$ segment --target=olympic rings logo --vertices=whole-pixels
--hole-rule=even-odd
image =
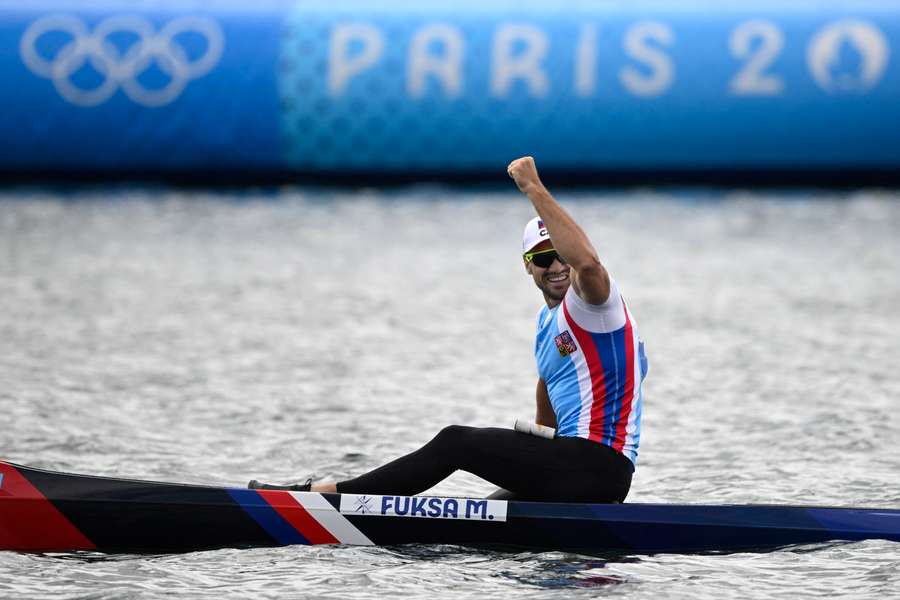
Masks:
[[[171,103],[180,95],[190,81],[204,76],[214,68],[221,58],[224,47],[224,36],[218,24],[212,19],[196,16],[177,17],[169,22],[157,33],[153,25],[143,17],[126,15],[110,17],[97,24],[92,33],[80,19],[73,16],[58,14],[40,18],[29,26],[20,40],[20,55],[25,65],[37,76],[51,80],[56,90],[64,99],[78,106],[89,107],[100,105],[112,97],[120,87],[131,100],[146,107],[159,107]],[[40,38],[53,33],[62,33],[71,39],[51,56],[44,56],[37,50]],[[191,58],[176,38],[185,33],[198,34],[204,38],[205,50],[199,57]],[[103,81],[96,87],[85,89],[73,83],[72,76],[88,64],[100,75]],[[149,88],[139,81],[140,76],[154,65],[166,75],[168,83],[160,88]],[[137,40],[122,51],[111,41],[110,36],[134,35]]]

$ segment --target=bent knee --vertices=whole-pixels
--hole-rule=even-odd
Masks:
[[[433,439],[431,443],[439,446],[444,449],[454,448],[458,448],[469,431],[474,428],[458,425],[451,425],[443,428]]]
[[[456,438],[460,437],[466,433],[467,431],[473,429],[470,427],[459,425],[450,425],[445,427],[437,434],[436,438]]]

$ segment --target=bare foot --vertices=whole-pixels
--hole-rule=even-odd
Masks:
[[[313,484],[311,487],[311,492],[328,493],[337,493],[336,487],[336,483],[321,483],[317,484]]]

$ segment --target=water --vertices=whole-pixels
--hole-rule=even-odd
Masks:
[[[0,195],[0,456],[17,462],[60,470],[212,484],[242,484],[249,479],[346,478],[415,448],[448,423],[503,427],[534,411],[533,319],[541,300],[517,258],[522,226],[532,214],[526,200],[512,193],[426,188],[337,192],[291,189],[234,194],[126,188],[71,191],[7,190]],[[621,285],[647,344],[650,362],[639,464],[629,502],[753,502],[900,507],[900,414],[900,341],[900,193],[890,191],[758,193],[701,189],[561,193]],[[759,554],[588,557],[554,552],[497,553],[450,547],[233,549],[171,556],[31,555],[0,553],[0,596],[78,598],[220,596],[376,598],[390,593],[413,597],[503,597],[756,598],[826,596],[881,599],[900,590],[900,543],[872,541],[799,547]],[[460,472],[432,490],[441,494],[485,494],[492,485]]]

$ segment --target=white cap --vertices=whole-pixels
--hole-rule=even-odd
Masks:
[[[526,225],[523,236],[523,254],[527,253],[540,243],[550,239],[548,232],[540,217],[535,217]]]

